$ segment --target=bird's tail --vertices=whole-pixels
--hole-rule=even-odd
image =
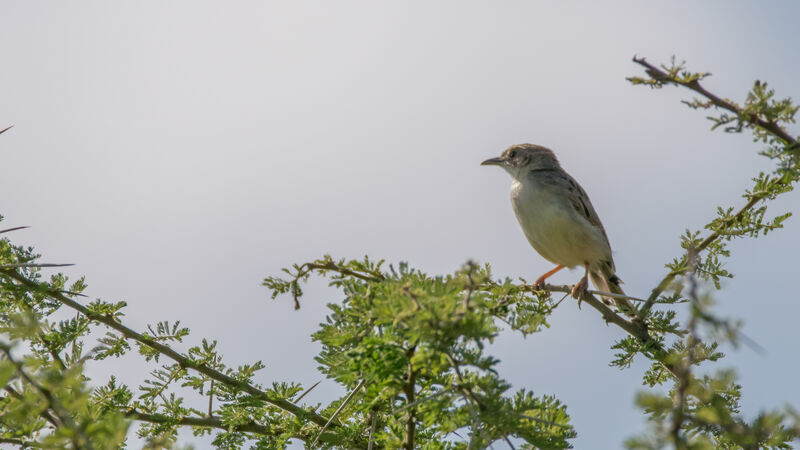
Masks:
[[[604,267],[597,270],[591,270],[590,275],[591,281],[597,290],[614,294],[622,295],[626,295],[620,285],[622,282],[615,274],[612,267]],[[622,312],[630,316],[635,315],[635,310],[633,306],[627,299],[623,299],[603,296],[604,301],[608,304],[614,303]]]

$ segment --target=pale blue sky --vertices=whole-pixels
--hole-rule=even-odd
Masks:
[[[751,177],[770,166],[747,137],[711,133],[702,113],[690,111],[678,102],[688,95],[672,88],[654,92],[627,84],[625,77],[640,72],[630,60],[635,53],[658,63],[676,54],[694,69],[712,72],[707,88],[740,101],[755,79],[767,80],[782,96],[800,97],[800,41],[796,31],[800,8],[794,1],[758,2],[395,2],[13,2],[3,0],[0,27],[3,67],[0,73],[0,127],[16,124],[0,141],[0,211],[7,226],[34,226],[13,236],[17,242],[36,246],[48,262],[76,262],[67,273],[87,275],[90,295],[128,302],[127,322],[136,329],[159,320],[181,319],[194,335],[216,338],[230,365],[261,358],[267,365],[259,380],[319,381],[313,358],[319,348],[308,337],[339,295],[317,281],[309,287],[303,309],[295,313],[288,299],[272,303],[259,281],[287,265],[330,253],[338,257],[369,256],[404,261],[429,272],[452,272],[468,259],[492,263],[496,275],[532,279],[551,267],[526,243],[509,206],[507,174],[477,164],[512,144],[529,141],[551,147],[589,193],[611,239],[619,272],[629,294],[643,296],[664,274],[663,264],[679,253],[678,235],[711,219],[717,205],[738,205]],[[552,318],[552,328],[526,339],[503,333],[493,350],[501,359],[500,373],[515,385],[563,399],[578,430],[575,448],[613,449],[644,426],[641,413],[632,406],[643,365],[622,372],[609,366],[612,342],[624,335],[588,307],[579,312],[574,302],[561,307]],[[788,402],[799,405],[796,318],[800,312],[793,274],[800,245],[798,220],[792,217],[784,229],[757,241],[734,242],[730,270],[737,275],[718,296],[722,313],[745,319],[745,332],[768,351],[736,350],[723,364],[740,368],[746,414]],[[122,371],[136,384],[144,367],[136,361],[121,360],[115,368],[91,367],[96,376]],[[326,401],[342,392],[325,380],[308,401]],[[799,209],[796,191],[777,202],[773,213]],[[573,284],[581,275],[577,271],[559,273],[553,281]],[[181,442],[207,445],[188,434]]]

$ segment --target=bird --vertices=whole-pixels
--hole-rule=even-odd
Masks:
[[[535,290],[542,290],[548,277],[565,268],[584,267],[584,275],[572,288],[570,294],[580,302],[588,289],[588,277],[599,291],[625,296],[620,279],[617,275],[607,234],[587,194],[577,181],[563,169],[553,151],[543,146],[526,143],[510,146],[498,157],[488,159],[482,162],[481,166],[499,166],[512,176],[511,201],[513,210],[530,245],[545,259],[557,266],[540,276],[531,287]],[[613,301],[622,312],[630,314],[635,310],[626,298],[604,297],[605,302],[609,304]]]

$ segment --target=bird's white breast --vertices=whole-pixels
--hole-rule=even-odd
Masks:
[[[610,255],[610,249],[600,229],[592,225],[578,213],[563,194],[554,191],[546,186],[538,185],[530,178],[523,182],[515,179],[511,187],[511,199],[513,209],[527,239],[534,249],[546,259],[554,263],[572,267],[594,262]]]

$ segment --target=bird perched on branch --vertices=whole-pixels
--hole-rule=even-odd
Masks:
[[[561,166],[553,152],[545,147],[526,143],[509,147],[499,157],[486,160],[480,165],[494,165],[504,168],[512,177],[511,194],[512,207],[526,237],[530,244],[542,257],[555,264],[555,268],[539,277],[532,286],[536,290],[541,290],[545,285],[546,279],[565,267],[584,266],[585,274],[571,290],[571,295],[580,301],[588,288],[589,276],[597,290],[614,294],[625,295],[620,285],[621,281],[616,274],[610,246],[605,230],[585,191]],[[626,299],[606,298],[607,302],[613,300],[623,312],[635,311]]]

